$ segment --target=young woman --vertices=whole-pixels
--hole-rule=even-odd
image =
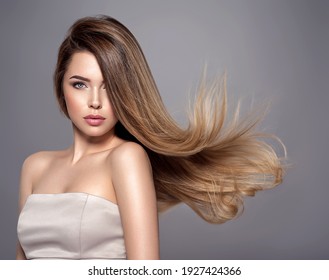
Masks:
[[[226,112],[225,79],[208,86],[202,81],[195,104],[191,111],[189,127],[184,129],[178,126],[165,109],[151,73],[139,44],[129,30],[116,20],[107,16],[82,18],[73,24],[59,49],[57,65],[54,75],[55,92],[60,108],[72,123],[74,138],[73,145],[66,150],[39,152],[28,157],[23,164],[20,186],[17,259],[56,258],[79,259],[102,258],[159,259],[158,212],[183,201],[205,220],[212,223],[222,223],[236,216],[241,211],[243,195],[254,195],[256,191],[277,185],[281,182],[283,167],[281,160],[273,149],[264,139],[273,136],[256,133],[255,128],[259,118],[249,118],[239,121],[238,112],[228,124],[225,120]]]

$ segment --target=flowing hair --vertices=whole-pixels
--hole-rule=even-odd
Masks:
[[[64,75],[74,53],[82,51],[89,51],[96,57],[102,73],[108,96],[118,120],[115,128],[118,137],[141,144],[147,152],[151,162],[159,209],[161,211],[181,202],[190,206],[197,214],[210,223],[222,223],[238,215],[243,208],[243,196],[252,196],[258,191],[278,185],[282,182],[284,165],[272,146],[268,143],[267,139],[276,139],[284,147],[278,138],[272,135],[256,132],[256,126],[264,115],[250,114],[241,121],[238,107],[229,123],[226,119],[227,110],[226,77],[207,84],[205,76],[201,81],[196,99],[190,110],[188,127],[184,129],[171,117],[164,105],[144,55],[135,37],[123,24],[108,16],[101,15],[94,17],[87,17],[80,19],[73,24],[59,49],[57,64],[54,75],[55,93],[61,109],[68,118],[62,85]]]

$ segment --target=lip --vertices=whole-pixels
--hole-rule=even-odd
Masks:
[[[103,116],[99,115],[87,115],[89,116],[85,116],[84,118],[89,125],[94,126],[98,126],[102,124],[105,119]]]
[[[105,120],[105,118],[103,116],[99,115],[87,115],[89,116],[85,116],[84,119],[98,119]]]

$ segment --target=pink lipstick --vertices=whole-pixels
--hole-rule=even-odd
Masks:
[[[85,116],[84,118],[89,125],[94,126],[98,126],[102,124],[105,119],[105,118],[100,115],[87,115],[89,116]]]

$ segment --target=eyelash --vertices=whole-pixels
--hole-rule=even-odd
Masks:
[[[80,82],[74,82],[72,85],[74,88],[79,89],[86,87],[86,85],[84,83]]]
[[[86,87],[86,85],[84,83],[80,82],[75,82],[71,84],[73,85],[72,86],[77,89],[80,89]],[[78,87],[77,85],[82,85],[82,87]],[[101,89],[105,89],[104,90],[106,89],[105,86]]]

